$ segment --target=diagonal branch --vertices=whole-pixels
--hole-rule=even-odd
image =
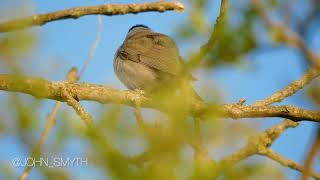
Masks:
[[[304,169],[303,166],[302,166],[295,162],[289,159],[287,159],[281,156],[270,149],[269,148],[264,151],[260,153],[260,154],[269,158],[279,163],[283,166],[285,166],[298,171],[303,172]],[[319,174],[315,172],[311,171],[310,174],[313,177],[318,180],[320,180],[320,174]]]
[[[66,101],[68,105],[72,107],[85,123],[88,127],[93,127],[93,119],[91,115],[82,107],[78,101],[74,99],[66,89],[63,89],[64,96],[66,97]]]
[[[157,2],[142,3],[122,4],[109,4],[94,6],[88,6],[76,7],[68,9],[42,14],[38,14],[27,17],[20,18],[18,19],[10,20],[6,22],[0,23],[0,32],[8,32],[29,27],[34,26],[40,26],[50,22],[67,19],[76,19],[83,16],[90,15],[95,15],[99,14],[108,16],[117,15],[130,14],[128,13],[134,14],[142,12],[158,11],[159,12],[170,11],[174,10],[175,11],[184,11],[184,5],[179,2],[171,2],[159,1]]]
[[[220,35],[226,20],[227,13],[228,9],[228,4],[229,4],[228,0],[221,0],[220,11],[220,13],[214,25],[211,35],[208,40],[205,44],[201,46],[200,51],[192,56],[189,61],[187,65],[187,68],[191,69],[197,66],[201,61],[214,47],[218,39],[219,34]]]
[[[314,79],[320,75],[320,57],[309,48],[306,44],[302,37],[298,34],[290,30],[285,24],[277,23],[273,22],[269,17],[265,9],[262,4],[262,0],[251,0],[252,6],[258,13],[263,21],[266,25],[270,31],[274,32],[275,35],[278,40],[292,47],[298,48],[304,55],[308,59],[311,64],[310,69],[303,75],[301,79],[295,81],[283,89],[275,93],[271,96],[261,101],[257,101],[254,105],[268,105],[272,104],[276,102],[280,102],[287,97],[292,95],[309,83]]]
[[[46,123],[45,128],[42,133],[40,138],[36,146],[34,147],[30,156],[33,159],[40,155],[41,152],[44,144],[48,136],[50,131],[53,127],[56,121],[56,116],[62,104],[62,102],[57,101],[54,106],[52,110],[48,116],[47,119]],[[77,77],[77,69],[75,68],[71,68],[67,75],[67,80],[71,82],[72,82],[76,81]],[[24,180],[27,178],[31,171],[33,167],[34,166],[26,166],[22,174],[19,178],[19,180]]]
[[[296,127],[298,123],[289,120],[285,120],[271,128],[268,129],[262,133],[257,135],[250,138],[248,143],[242,148],[235,153],[229,156],[222,160],[218,163],[218,167],[216,171],[216,176],[218,176],[232,167],[240,161],[256,154],[262,155],[267,157],[281,164],[282,165],[296,170],[302,172],[303,170],[302,166],[293,161],[286,159],[272,151],[273,150],[269,148],[273,143],[286,129]],[[311,172],[311,175],[317,179],[320,179],[320,174],[314,173],[316,172]]]
[[[308,180],[312,172],[314,162],[317,156],[320,152],[320,126],[317,127],[316,137],[315,137],[311,146],[309,150],[307,153],[304,164],[303,172],[301,178],[301,180]]]
[[[286,98],[294,94],[301,89],[306,85],[310,83],[313,79],[317,78],[320,74],[320,71],[314,67],[311,67],[310,69],[306,71],[300,79],[294,81],[286,87],[276,92],[269,97],[266,98],[257,102],[253,103],[253,105],[260,106],[265,106],[270,105],[276,102],[280,102]]]
[[[68,100],[65,95],[63,89],[67,90],[71,97],[78,101],[82,100],[95,101],[101,103],[113,103],[129,105],[134,107],[136,105],[137,97],[140,97],[141,105],[144,107],[149,107],[165,111],[159,103],[145,96],[141,96],[134,91],[123,91],[100,85],[84,83],[57,82],[53,82],[40,78],[28,77],[12,75],[0,75],[0,90],[25,93],[39,98],[43,98],[66,102]],[[191,104],[186,104],[186,108],[190,114],[197,114],[205,116],[207,113],[214,112],[219,112],[224,117],[228,117],[236,119],[241,118],[272,117],[281,117],[290,119],[296,121],[300,121],[304,120],[311,121],[320,122],[320,112],[318,111],[307,110],[293,106],[254,106],[250,105],[228,104],[216,105],[218,104],[207,104],[201,101],[194,100]]]
[[[225,158],[218,163],[219,165],[218,169],[221,173],[221,171],[225,171],[230,168],[232,167],[240,161],[258,153],[260,148],[261,149],[266,148],[266,147],[270,147],[275,140],[288,128],[294,127],[298,125],[298,123],[289,120],[285,120],[280,123],[255,136],[251,137],[246,145],[235,153]]]
[[[320,57],[315,53],[308,47],[303,39],[300,35],[293,31],[283,24],[279,23],[276,23],[271,20],[266,12],[265,8],[263,7],[262,2],[261,0],[251,0],[253,7],[259,14],[266,25],[269,29],[270,30],[275,33],[277,39],[282,42],[292,47],[298,48],[302,52],[312,65],[316,67],[319,71],[320,67]]]
[[[41,151],[44,144],[48,136],[50,131],[53,127],[56,121],[56,117],[59,110],[62,104],[62,102],[57,101],[54,106],[47,119],[45,127],[37,144],[33,149],[31,154],[30,157],[34,158],[42,153],[41,152]],[[78,70],[74,67],[70,69],[67,75],[67,81],[71,82],[75,82],[80,79],[93,57],[96,48],[101,38],[102,28],[102,18],[99,14],[98,19],[98,27],[97,36],[95,41],[89,54],[87,59],[86,59],[85,63],[82,67],[80,72],[78,76]],[[28,176],[32,170],[33,166],[27,166],[22,173],[22,174],[19,178],[19,180],[25,180]],[[90,118],[90,114],[86,116],[82,116],[83,118],[81,119],[85,119],[84,117],[88,117]],[[86,118],[85,122],[92,122]],[[83,114],[87,113],[82,109],[82,113],[84,111],[85,112],[81,114]],[[76,105],[73,106],[77,106],[77,103],[72,103]],[[76,109],[81,109],[81,108],[82,107],[78,108]]]

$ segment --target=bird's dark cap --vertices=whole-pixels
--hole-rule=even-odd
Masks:
[[[138,24],[133,26],[129,29],[128,33],[129,32],[136,28],[142,28],[151,29],[147,26],[142,24]]]

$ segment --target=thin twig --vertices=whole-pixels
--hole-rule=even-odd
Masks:
[[[45,128],[43,131],[37,144],[33,149],[31,154],[29,157],[33,159],[34,159],[40,154],[45,141],[47,138],[50,131],[54,125],[55,123],[55,118],[58,111],[61,106],[62,102],[56,102],[55,105],[49,115],[46,122]],[[22,174],[19,178],[19,180],[25,180],[28,176],[33,167],[34,166],[26,166]]]
[[[197,163],[198,165],[200,162],[201,166],[200,164],[201,167],[212,165],[214,162],[210,156],[208,151],[202,143],[201,130],[201,119],[196,117],[194,117],[194,142],[190,144],[193,147],[194,151],[194,159]]]
[[[40,154],[45,141],[47,138],[50,131],[53,127],[54,126],[57,113],[61,106],[62,102],[57,101],[59,102],[56,102],[52,110],[47,119],[44,131],[43,131],[41,136],[37,144],[34,149],[33,149],[30,157],[34,158]],[[70,82],[75,82],[81,78],[84,72],[92,59],[99,42],[101,38],[102,28],[102,18],[99,14],[98,19],[98,27],[97,36],[95,41],[84,65],[83,65],[79,74],[78,73],[76,68],[71,68],[67,75],[67,81]],[[25,180],[28,176],[32,170],[33,166],[27,166],[24,170],[22,174],[19,178],[19,180]]]
[[[287,0],[284,5],[286,7],[282,8],[284,9],[283,19],[285,20],[283,20],[285,25],[288,26],[290,26],[290,24],[292,17],[293,13],[293,9],[295,2],[294,0]]]
[[[262,155],[267,157],[279,163],[284,166],[297,170],[301,172],[303,171],[303,167],[291,160],[289,160],[279,155],[274,152],[269,148],[278,137],[288,128],[297,127],[298,123],[288,120],[285,120],[280,123],[260,134],[256,136],[251,137],[246,145],[235,153],[227,157],[218,163],[218,166],[216,176],[218,176],[232,167],[240,161],[256,154]],[[314,173],[316,172],[311,172],[311,175],[317,179],[320,179],[320,174]]]
[[[302,51],[302,52],[307,58],[311,64],[315,66],[319,71],[320,69],[320,57],[309,48],[304,41],[300,36],[300,35],[292,31],[286,26],[282,23],[283,24],[273,22],[269,17],[266,12],[266,11],[261,2],[261,0],[251,0],[253,7],[260,15],[260,16],[267,26],[272,32],[275,32],[276,38],[280,41],[285,43],[290,46],[297,48]]]
[[[55,123],[56,119],[56,116],[61,106],[62,102],[57,101],[54,106],[52,110],[48,116],[45,126],[45,128],[42,133],[38,142],[36,146],[34,147],[30,156],[32,158],[29,160],[36,158],[36,157],[41,154],[42,148],[48,136],[50,131],[53,127]],[[67,81],[72,82],[76,81],[77,74],[77,70],[74,68],[72,68],[68,73],[67,77]],[[19,178],[19,180],[25,180],[28,176],[33,167],[34,166],[26,166],[22,174]]]
[[[86,60],[84,64],[80,70],[79,75],[78,75],[80,80],[81,76],[82,77],[84,72],[87,68],[89,64],[93,58],[94,55],[97,47],[100,41],[101,41],[102,27],[102,16],[100,15],[96,16],[98,17],[98,29],[96,34],[96,38],[93,44]]]
[[[303,167],[297,163],[289,159],[287,159],[281,156],[273,151],[269,148],[264,149],[266,150],[260,152],[260,155],[262,155],[267,157],[279,163],[283,166],[288,167],[295,170],[302,172],[303,172]],[[311,173],[310,171],[310,175],[314,177],[315,179],[320,180],[320,174],[318,174],[312,171]]]
[[[291,84],[267,98],[256,102],[252,105],[270,105],[276,102],[280,102],[287,97],[291,96],[320,75],[320,58],[307,46],[302,38],[297,33],[293,32],[284,24],[276,23],[271,20],[266,12],[266,11],[262,4],[261,0],[251,0],[253,8],[258,12],[261,18],[269,29],[270,31],[275,32],[276,38],[290,46],[295,47],[302,51],[306,58],[310,61],[312,65],[309,69],[300,79],[293,82]]]
[[[199,52],[192,56],[187,64],[187,69],[188,67],[189,71],[193,68],[199,65],[201,61],[207,54],[209,52],[214,48],[215,44],[217,41],[220,34],[223,29],[224,23],[225,23],[228,10],[228,4],[229,4],[228,0],[221,0],[220,11],[220,13],[215,23],[210,37],[208,41],[201,47]]]
[[[171,10],[178,11],[184,11],[184,5],[179,2],[171,2],[159,1],[155,2],[128,4],[109,4],[94,6],[88,6],[76,7],[68,9],[58,11],[44,14],[38,14],[1,23],[0,24],[0,32],[7,32],[25,28],[33,26],[40,26],[50,22],[67,19],[76,19],[88,15],[99,15],[97,14],[110,16],[117,15],[121,15],[130,13],[134,14],[142,12],[159,11],[157,12],[173,11]]]
[[[285,120],[280,123],[255,136],[251,137],[248,141],[248,143],[242,148],[236,152],[228,156],[219,162],[216,171],[216,176],[218,176],[232,167],[240,161],[258,153],[262,150],[266,148],[271,146],[274,141],[288,128],[295,127],[299,124],[297,123],[289,120]]]
[[[144,123],[144,119],[141,112],[141,103],[139,99],[141,98],[139,96],[138,99],[136,102],[135,109],[135,114],[134,112],[136,119],[137,123],[140,128],[145,131],[146,129],[146,127]]]
[[[316,158],[318,153],[320,153],[320,126],[318,126],[317,129],[316,135],[311,146],[310,150],[309,150],[304,163],[303,172],[301,178],[301,180],[308,180],[312,172],[313,164]]]
[[[270,105],[276,102],[280,102],[286,98],[290,96],[291,96],[304,87],[320,75],[320,71],[317,69],[313,67],[312,67],[306,71],[300,79],[296,80],[291,83],[286,87],[276,92],[269,97],[266,98],[262,100],[256,102],[251,105],[261,106],[265,106]]]
[[[136,96],[134,96],[132,100],[133,100],[134,108],[135,108],[135,112],[134,112],[137,123],[140,128],[145,132],[147,132],[148,128],[144,122],[144,119],[141,112],[141,108],[142,98],[143,98],[145,94],[144,91],[140,90],[136,90],[133,92],[136,92]]]

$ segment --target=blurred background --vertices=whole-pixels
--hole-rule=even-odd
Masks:
[[[142,177],[146,179],[174,178],[183,179],[193,177],[193,148],[183,143],[192,133],[192,121],[186,117],[168,128],[161,128],[152,134],[145,134],[137,126],[133,108],[114,104],[101,104],[94,102],[80,102],[94,118],[94,122],[106,139],[95,140],[83,133],[86,128],[83,122],[71,108],[64,104],[58,114],[56,123],[43,148],[41,157],[79,157],[88,158],[88,164],[84,166],[61,167],[53,168],[38,166],[31,171],[29,179],[122,179]],[[308,67],[308,62],[300,52],[277,41],[251,7],[250,1],[231,1],[226,23],[212,52],[202,60],[200,65],[194,68],[193,75],[199,80],[194,83],[195,90],[208,102],[231,103],[238,102],[240,98],[245,98],[248,104],[266,97],[299,78]],[[18,74],[39,77],[54,81],[63,81],[71,66],[82,67],[96,38],[98,23],[98,16],[85,16],[75,20],[66,20],[51,22],[43,26],[14,32],[0,34],[0,74]],[[191,54],[198,51],[202,44],[207,42],[220,9],[220,0],[191,0],[181,1],[186,7],[184,12],[153,12],[115,16],[102,16],[102,37],[91,62],[80,81],[111,86],[118,89],[126,89],[116,77],[112,66],[114,54],[123,41],[129,28],[136,24],[145,24],[154,30],[168,35],[175,39],[183,58],[187,60]],[[25,167],[12,167],[12,159],[28,157],[43,131],[47,117],[55,102],[51,100],[36,99],[28,95],[0,91],[0,179],[17,179]],[[280,122],[281,118],[243,119],[235,121],[231,119],[223,119],[213,116],[201,124],[203,141],[213,159],[220,160],[246,144],[247,138]],[[314,52],[320,52],[320,2],[316,0],[270,0],[264,2],[267,12],[275,22],[286,22],[288,26],[301,35]],[[61,10],[77,6],[98,5],[109,3],[137,3],[149,1],[107,0],[71,0],[62,2],[34,0],[1,0],[0,5],[0,22],[18,17]],[[224,178],[229,179],[295,179],[300,177],[300,173],[261,156],[253,156],[236,165]],[[301,122],[300,126],[286,131],[271,147],[274,151],[303,165],[307,153],[317,132],[317,123]],[[313,83],[279,104],[294,105],[308,109],[319,109],[320,99],[320,80],[316,79]],[[152,156],[158,160],[142,167],[130,164],[110,155],[105,155],[110,151],[99,141],[106,141],[125,156],[136,156],[151,147],[160,149]],[[169,118],[154,110],[143,109],[144,120],[151,125],[160,122],[161,127],[171,123]],[[320,157],[315,160],[315,170],[320,171]],[[169,156],[164,151],[171,152]]]

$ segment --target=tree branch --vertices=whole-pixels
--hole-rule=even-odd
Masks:
[[[281,156],[270,149],[266,149],[265,151],[260,153],[260,154],[269,158],[279,163],[283,166],[285,166],[298,171],[303,172],[304,168],[302,166],[295,162],[289,159],[287,159]],[[320,180],[320,174],[318,174],[315,172],[311,171],[310,174],[310,175],[314,177],[315,179]]]
[[[57,101],[54,106],[47,118],[46,124],[44,129],[37,144],[36,145],[33,149],[31,155],[28,157],[32,157],[33,160],[39,156],[41,154],[42,148],[48,136],[50,131],[53,127],[56,121],[56,116],[62,104],[61,102]],[[77,69],[75,68],[71,68],[68,73],[67,76],[67,81],[74,82],[77,80]],[[25,180],[29,175],[33,167],[34,166],[26,166],[22,174],[19,178],[19,180]]]
[[[253,105],[260,106],[265,106],[270,105],[276,102],[280,102],[286,98],[294,94],[301,89],[307,84],[309,84],[312,80],[316,78],[320,75],[320,71],[314,67],[311,67],[310,69],[306,71],[300,79],[294,81],[286,87],[276,92],[269,97],[265,99],[253,103]]]
[[[257,135],[250,138],[245,146],[235,153],[227,157],[218,163],[218,166],[216,175],[219,176],[221,173],[226,171],[232,167],[240,161],[256,154],[262,155],[267,157],[279,163],[284,166],[303,172],[303,168],[298,164],[279,155],[274,152],[269,148],[273,143],[286,129],[296,127],[298,123],[289,120],[285,120],[271,128],[268,129],[262,133]],[[320,175],[314,172],[311,172],[311,175],[317,179],[320,179]]]
[[[200,51],[193,55],[188,62],[186,68],[190,69],[189,70],[197,66],[198,66],[201,61],[214,47],[219,35],[220,35],[222,30],[225,23],[226,18],[228,9],[228,4],[229,4],[228,0],[221,0],[220,11],[220,13],[216,20],[216,21],[212,30],[211,36],[210,36],[208,40],[205,44],[201,46]]]
[[[217,168],[221,171],[224,171],[233,166],[240,161],[249,157],[259,152],[259,149],[263,148],[270,147],[275,140],[288,128],[293,127],[295,127],[299,124],[297,123],[289,120],[285,120],[280,123],[271,128],[270,128],[263,132],[257,135],[250,138],[245,146],[235,153],[225,158],[218,163],[219,164],[219,168]]]
[[[314,162],[316,158],[318,153],[320,153],[320,126],[317,127],[316,137],[314,139],[310,149],[308,151],[305,159],[303,171],[301,178],[301,180],[308,180],[312,172]],[[319,177],[318,179],[320,179]]]
[[[161,109],[158,103],[147,97],[141,95],[134,91],[122,90],[117,90],[110,87],[99,85],[84,83],[57,82],[53,82],[40,78],[28,77],[12,75],[0,75],[0,90],[24,93],[39,98],[43,98],[66,102],[68,100],[64,93],[64,89],[77,101],[83,100],[94,101],[101,103],[112,103],[123,104],[135,107],[139,96],[142,107],[149,107],[158,109],[164,111],[167,109]],[[204,116],[212,112],[219,112],[224,117],[230,117],[235,119],[242,118],[273,117],[281,117],[290,119],[296,121],[300,121],[304,120],[311,121],[320,122],[320,112],[318,111],[307,110],[292,106],[256,106],[250,105],[228,104],[217,105],[215,104],[207,104],[201,101],[193,100],[190,105],[185,104],[190,114],[198,114]]]
[[[269,29],[270,30],[275,33],[277,40],[283,42],[292,47],[298,48],[302,52],[312,65],[313,65],[320,70],[320,57],[315,53],[308,47],[303,39],[296,33],[292,31],[286,26],[284,24],[278,23],[273,22],[268,16],[262,4],[262,0],[251,0],[253,7],[259,14],[266,25]]]
[[[79,102],[72,97],[68,91],[64,89],[64,96],[65,94],[67,104],[72,107],[85,123],[89,128],[93,127],[93,123],[92,116],[81,106]]]
[[[48,136],[50,131],[53,127],[56,121],[56,117],[59,110],[62,104],[62,102],[56,101],[56,102],[53,108],[48,116],[45,127],[37,144],[32,151],[31,155],[29,157],[35,158],[42,153],[41,152],[41,151],[44,144]],[[96,39],[88,56],[84,64],[81,69],[81,70],[78,75],[78,73],[77,68],[74,67],[70,69],[67,75],[67,81],[71,82],[75,82],[79,80],[88,66],[94,54],[96,48],[101,38],[102,28],[102,18],[99,14],[98,19],[98,29]],[[69,101],[75,105],[73,106],[78,108],[74,108],[78,113],[79,115],[81,111],[82,119],[86,121],[86,125],[93,126],[89,123],[92,122],[90,114],[87,113],[77,102],[73,102],[72,99]],[[24,170],[22,174],[19,178],[19,180],[25,180],[29,175],[33,167],[34,166],[27,166]]]
[[[143,3],[137,4],[131,3],[133,4],[109,4],[94,6],[90,6],[76,7],[64,10],[57,11],[49,13],[32,15],[32,16],[20,18],[1,23],[0,24],[0,32],[8,32],[29,27],[34,26],[40,26],[50,22],[67,19],[76,19],[83,16],[90,15],[96,15],[98,14],[110,16],[115,15],[121,15],[130,13],[134,14],[142,12],[158,11],[159,12],[170,11],[174,10],[175,11],[184,11],[184,5],[179,2],[171,2],[159,1],[157,2]]]
[[[273,32],[278,40],[292,47],[298,48],[310,62],[312,65],[308,71],[302,76],[302,78],[293,82],[285,88],[275,93],[271,96],[263,100],[257,102],[252,105],[269,105],[275,102],[280,102],[287,97],[292,95],[305,86],[303,85],[310,83],[314,79],[320,75],[320,57],[309,48],[299,34],[292,31],[284,24],[278,23],[273,22],[269,17],[265,9],[262,4],[262,0],[251,0],[252,6],[258,13],[263,21],[271,32]]]

